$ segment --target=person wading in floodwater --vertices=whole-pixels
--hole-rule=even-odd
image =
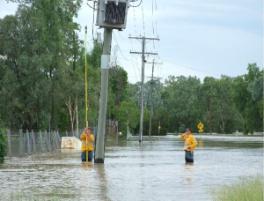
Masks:
[[[196,148],[197,144],[197,142],[194,136],[191,131],[191,129],[187,128],[185,132],[186,133],[181,134],[180,137],[185,141],[184,148],[185,154],[185,158],[186,164],[192,164],[194,161],[194,149]]]
[[[92,129],[90,128],[85,128],[83,133],[81,134],[80,138],[82,142],[81,152],[82,150],[81,156],[82,162],[91,162],[93,158],[94,144],[94,135],[92,133]]]

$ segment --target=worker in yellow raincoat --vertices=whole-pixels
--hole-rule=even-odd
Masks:
[[[193,154],[195,147],[196,149],[197,144],[198,144],[193,134],[192,133],[191,129],[187,128],[185,132],[186,133],[181,134],[180,136],[185,142],[184,147],[185,155],[185,159],[186,163],[193,163],[194,161],[194,152]]]
[[[82,162],[89,161],[89,162],[92,161],[93,157],[94,145],[94,136],[91,128],[85,128],[83,132],[80,137],[82,143],[81,152],[82,150],[81,156]]]

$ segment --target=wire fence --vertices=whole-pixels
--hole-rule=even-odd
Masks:
[[[40,153],[53,152],[60,148],[61,139],[60,135],[58,131],[54,131],[50,132],[46,131],[41,131],[37,132],[33,131],[28,131],[24,132],[20,130],[16,132],[8,130],[7,133],[7,155],[10,156],[22,156],[35,154]]]

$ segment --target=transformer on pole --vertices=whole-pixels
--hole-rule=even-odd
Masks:
[[[105,28],[117,29],[121,30],[126,28],[127,15],[127,11],[129,6],[129,0],[99,0],[98,2],[97,21],[97,26]]]

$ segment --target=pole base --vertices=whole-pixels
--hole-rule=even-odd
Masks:
[[[101,158],[97,159],[94,159],[94,163],[104,163],[104,159],[99,159]]]

